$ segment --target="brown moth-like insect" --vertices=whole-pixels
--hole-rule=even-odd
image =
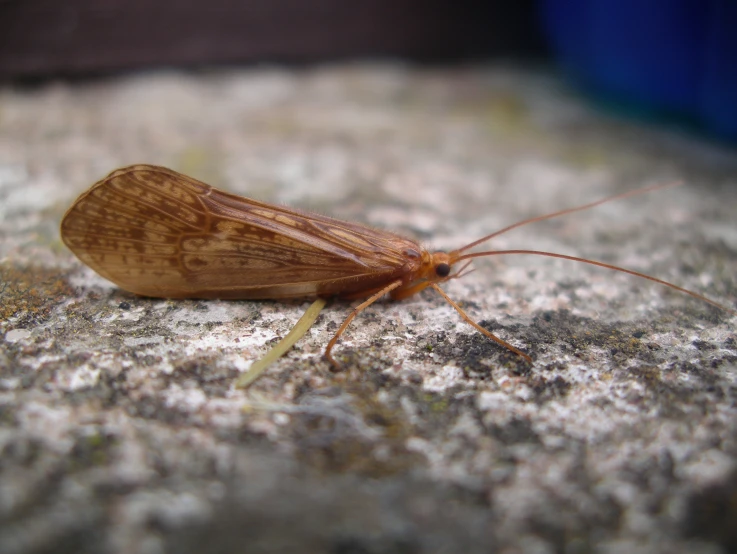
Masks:
[[[395,234],[319,215],[267,204],[221,191],[170,169],[148,165],[135,165],[114,171],[82,194],[66,213],[61,224],[62,240],[82,262],[123,289],[142,296],[168,298],[274,299],[305,297],[356,299],[368,298],[351,312],[326,346],[325,356],[334,366],[338,365],[330,353],[343,332],[357,314],[386,294],[399,301],[430,287],[437,291],[466,321],[484,335],[531,362],[531,357],[474,322],[438,285],[461,276],[472,258],[508,254],[534,254],[581,262],[623,272],[659,283],[728,311],[735,312],[699,294],[645,274],[601,262],[555,253],[526,250],[467,252],[473,248],[514,228],[597,206],[605,202],[669,186],[663,185],[635,190],[592,203],[521,221],[450,252],[429,252],[414,241]],[[452,268],[461,262],[461,267],[454,273]]]

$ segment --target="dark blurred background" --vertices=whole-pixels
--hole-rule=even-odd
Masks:
[[[201,67],[228,64],[305,64],[350,60],[401,60],[420,63],[478,61],[502,58],[521,62],[553,59],[575,83],[597,100],[623,113],[653,120],[665,119],[730,140],[737,140],[737,1],[728,0],[523,0],[505,2],[489,0],[368,0],[357,2],[331,0],[0,0],[0,80],[29,82],[55,77],[86,76],[155,67]]]
[[[546,52],[534,1],[492,2],[481,0],[372,0],[353,2],[333,0],[68,0],[0,0],[0,74],[4,77],[39,77],[51,74],[81,74],[151,66],[253,63],[305,63],[362,58],[402,58],[421,61],[443,61],[504,56],[542,56]]]

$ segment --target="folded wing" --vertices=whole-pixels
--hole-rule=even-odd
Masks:
[[[79,198],[64,216],[61,229],[63,242],[85,263],[101,275],[126,290],[141,295],[159,297],[280,298],[298,296],[345,294],[376,286],[407,271],[407,252],[414,253],[420,249],[414,242],[395,235],[321,216],[269,205],[223,192],[172,170],[155,166],[137,165],[117,170],[96,184]]]

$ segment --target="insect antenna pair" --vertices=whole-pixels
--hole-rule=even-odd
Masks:
[[[531,254],[570,260],[618,271],[656,282],[730,312],[737,312],[690,290],[640,272],[584,258],[534,250],[512,250],[469,252],[474,248],[517,227],[589,209],[604,203],[669,187],[676,183],[641,188],[597,201],[520,221],[449,252],[429,252],[413,240],[388,232],[315,214],[267,204],[221,191],[176,171],[152,165],[135,165],[116,170],[84,192],[68,210],[61,223],[61,238],[80,260],[124,290],[144,296],[170,298],[275,299],[311,297],[317,298],[290,333],[271,352],[251,366],[235,385],[246,386],[253,382],[273,360],[284,354],[311,327],[328,298],[367,299],[352,310],[326,346],[325,356],[335,367],[339,366],[331,352],[348,325],[360,312],[388,293],[393,300],[408,298],[429,287],[437,291],[473,327],[492,340],[531,362],[530,356],[478,325],[438,286],[442,283],[468,274],[471,261],[479,257]]]

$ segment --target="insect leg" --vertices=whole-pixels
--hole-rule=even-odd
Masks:
[[[472,320],[459,305],[452,300],[441,288],[434,283],[429,284],[457,311],[464,320],[484,335],[500,345],[519,355],[527,361],[532,363],[532,358],[510,344],[491,333]]]
[[[387,293],[401,286],[402,281],[398,280],[391,283],[374,294],[358,306],[349,314],[328,344],[325,351],[325,356],[335,369],[340,369],[340,366],[334,358],[332,357],[331,352],[337,341],[354,318],[362,311]]]
[[[339,296],[340,299],[349,301],[363,299],[385,289],[385,286],[382,286],[354,293]]]
[[[420,292],[431,285],[431,281],[422,281],[414,285],[409,286],[405,288],[401,288],[392,292],[391,297],[394,300],[402,300],[414,295]]]

